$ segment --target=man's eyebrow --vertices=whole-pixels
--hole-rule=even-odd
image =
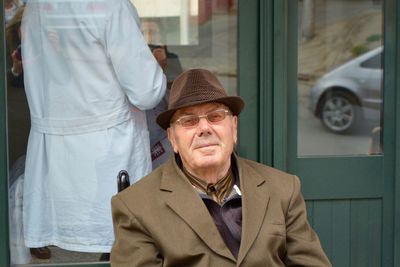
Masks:
[[[177,117],[188,115],[196,115],[196,108],[191,108],[189,109],[181,110],[179,115]],[[208,113],[219,109],[228,109],[224,106],[226,105],[219,104],[221,105],[216,105],[211,107],[207,109],[206,110],[204,113]]]
[[[182,116],[191,115],[195,115],[193,111],[189,110],[187,111],[181,111],[179,115],[178,113],[178,117]]]

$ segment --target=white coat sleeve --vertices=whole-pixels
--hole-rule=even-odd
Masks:
[[[161,68],[152,54],[140,30],[139,19],[136,9],[128,0],[117,1],[117,6],[113,8],[111,15],[106,22],[105,33],[105,48],[115,72],[115,74],[121,86],[131,103],[139,109],[150,109],[156,106],[165,94],[166,86],[166,78]]]

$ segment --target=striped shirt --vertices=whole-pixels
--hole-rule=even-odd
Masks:
[[[216,202],[221,205],[225,199],[229,196],[232,191],[234,183],[233,174],[230,168],[228,172],[225,176],[220,179],[215,183],[209,183],[193,175],[183,167],[182,169],[189,181],[195,188],[200,190],[200,192],[204,193],[211,197]]]

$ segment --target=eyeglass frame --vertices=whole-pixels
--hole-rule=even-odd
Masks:
[[[217,109],[208,112],[202,115],[184,115],[182,116],[170,123],[172,126],[172,124],[176,124],[184,128],[189,128],[197,126],[199,124],[201,119],[204,118],[206,119],[208,123],[213,124],[223,121],[226,117],[228,114],[228,116],[232,116],[233,115],[231,111],[227,109]],[[209,115],[214,112],[218,112],[219,111],[224,111],[224,117],[220,120],[213,122],[208,119],[208,115]],[[182,119],[189,117],[194,117],[198,120],[197,121],[194,125],[188,126],[183,126],[181,122]]]

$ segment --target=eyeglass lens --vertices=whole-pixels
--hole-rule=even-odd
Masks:
[[[196,116],[198,115],[192,115],[184,116],[180,118],[175,122],[178,122],[181,126],[185,127],[189,127],[194,126],[198,124],[201,118],[205,118],[211,123],[215,123],[224,120],[228,111],[226,110],[216,110],[208,113],[204,115]]]

